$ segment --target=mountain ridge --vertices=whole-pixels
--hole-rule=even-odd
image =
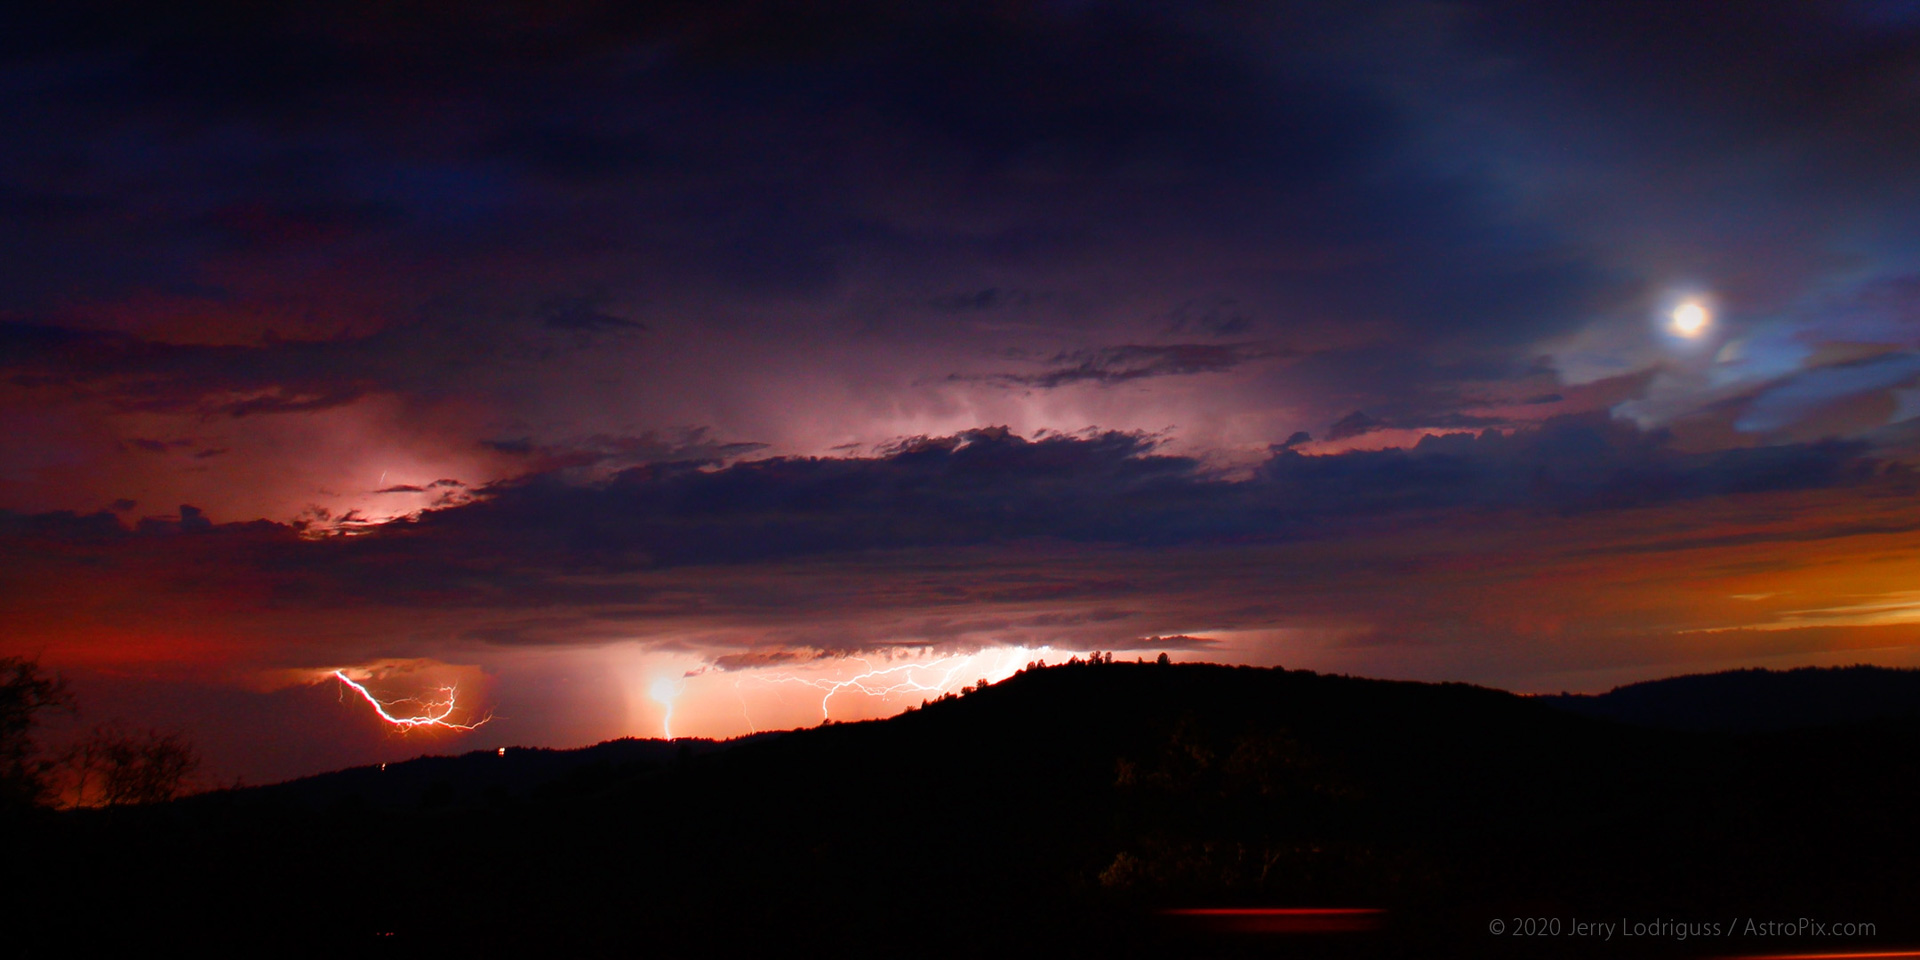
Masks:
[[[1570,694],[1539,695],[1537,699],[1581,715],[1650,727],[1702,731],[1744,732],[1778,731],[1920,715],[1920,669],[1854,665],[1831,667],[1803,667],[1781,670],[1754,668],[1681,675],[1619,686],[1598,695]]]

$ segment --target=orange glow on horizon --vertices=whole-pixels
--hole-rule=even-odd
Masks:
[[[997,684],[1037,661],[1060,663],[1086,653],[1042,647],[1013,646],[936,656],[911,648],[854,656],[813,656],[774,670],[763,667],[716,669],[710,661],[633,647],[614,653],[614,671],[626,680],[629,735],[723,739],[773,730],[803,728],[821,723],[880,719],[982,683]]]

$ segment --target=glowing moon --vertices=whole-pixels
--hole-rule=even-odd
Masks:
[[[1696,339],[1705,332],[1711,320],[1711,315],[1705,305],[1696,300],[1688,300],[1675,307],[1670,316],[1670,328],[1674,334],[1687,339]]]

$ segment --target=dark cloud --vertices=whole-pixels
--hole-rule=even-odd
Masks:
[[[475,388],[462,377],[538,361],[550,350],[537,342],[516,341],[510,331],[478,321],[457,329],[431,321],[399,325],[373,334],[310,340],[281,339],[269,333],[261,342],[241,345],[174,342],[112,330],[13,320],[0,322],[0,373],[16,385],[61,393],[103,397],[120,410],[231,416],[315,412],[349,404],[373,392],[388,391],[426,398]],[[570,328],[581,334],[595,327]]]
[[[541,176],[568,183],[592,184],[656,171],[657,149],[649,135],[598,128],[588,121],[550,117],[532,121],[501,134],[488,145],[500,156]]]
[[[1872,17],[1869,4],[1808,5],[1784,2],[1754,3],[1738,18],[1723,18],[1708,8],[1678,9],[1652,2],[1622,2],[1547,10],[1527,3],[1492,3],[1473,22],[1474,31],[1509,52],[1523,52],[1531,69],[1551,68],[1586,95],[1635,112],[1639,119],[1664,121],[1646,131],[1651,136],[1681,136],[1676,149],[1788,142],[1826,145],[1800,161],[1840,182],[1843,176],[1907,179],[1904,157],[1920,145],[1920,108],[1911,95],[1911,61],[1920,44],[1915,23]],[[1715,123],[1685,130],[1685,116],[1713,116]],[[1854,186],[1870,194],[1871,182]]]
[[[1485,408],[1536,405],[1550,402],[1541,387],[1559,385],[1554,371],[1540,357],[1473,351],[1458,354],[1419,350],[1405,344],[1371,344],[1364,346],[1307,353],[1286,367],[1286,381],[1298,386],[1327,423],[1326,440],[1342,440],[1383,429],[1480,429],[1513,425],[1507,419],[1486,413]]]
[[[705,427],[669,432],[651,432],[634,436],[599,434],[548,445],[537,445],[527,438],[507,440],[481,440],[481,445],[491,450],[525,460],[531,473],[543,474],[561,472],[577,475],[584,472],[600,475],[641,465],[658,463],[703,466],[733,461],[765,449],[767,444],[748,441],[725,441],[713,437]]]
[[[230,448],[205,446],[203,441],[192,438],[178,438],[167,440],[161,440],[135,437],[122,441],[123,447],[147,453],[165,454],[190,450],[195,447],[200,447],[189,455],[192,460],[207,460],[230,453]]]
[[[584,333],[614,330],[645,330],[645,324],[609,313],[603,309],[592,298],[574,298],[552,302],[543,313],[542,322],[545,326],[556,329]]]
[[[1336,441],[1358,436],[1386,427],[1386,423],[1368,415],[1363,411],[1355,411],[1332,424],[1327,433],[1327,439]]]
[[[1113,644],[1113,650],[1205,650],[1219,645],[1219,640],[1207,637],[1183,635],[1170,635],[1168,636],[1150,636],[1135,638]]]
[[[775,665],[802,663],[820,659],[829,655],[822,651],[807,649],[802,650],[784,649],[762,649],[744,653],[723,655],[712,659],[712,667],[722,671],[747,670]]]
[[[1627,2],[1568,11],[1502,3],[1157,8],[1123,4],[940,6],[741,2],[628,10],[583,3],[495,6],[489,13],[251,10],[173,19],[114,2],[7,13],[5,119],[15,148],[0,154],[0,205],[24,223],[0,240],[0,310],[60,321],[7,334],[6,351],[122,353],[145,372],[119,400],[131,408],[256,413],[318,412],[381,388],[444,393],[489,358],[542,352],[485,335],[475,310],[420,311],[449,296],[579,337],[692,325],[723,338],[736,322],[808,348],[873,328],[905,333],[873,365],[913,362],[929,384],[952,357],[896,357],[916,340],[1013,309],[1049,343],[1119,342],[1004,381],[1039,387],[1223,370],[1246,361],[1230,344],[1151,345],[1151,337],[1236,338],[1255,328],[1286,343],[1392,345],[1425,362],[1440,347],[1517,363],[1539,340],[1640,309],[1652,288],[1695,273],[1787,302],[1807,291],[1855,285],[1814,281],[1829,265],[1813,252],[1914,197],[1905,73],[1916,43],[1911,25],[1833,9],[1760,3],[1738,18]],[[172,294],[263,315],[263,327],[302,327],[300,347],[165,349],[58,326],[106,299]],[[1396,396],[1411,379],[1353,367],[1290,385],[1331,419],[1357,408],[1393,424],[1438,423]],[[1871,246],[1898,249],[1912,228],[1887,220]],[[1120,314],[1139,328],[1093,338],[1084,329]],[[515,384],[515,403],[577,386]],[[242,395],[210,399],[181,386],[201,379]],[[64,367],[14,374],[79,381],[87,371]],[[552,300],[553,289],[598,291],[594,297]],[[1759,197],[1768,230],[1748,229]]]
[[[455,479],[444,478],[425,485],[395,485],[375,490],[374,494],[421,493],[439,491],[459,491],[467,488],[467,484]]]
[[[1666,435],[1646,432],[1602,416],[1559,417],[1531,430],[1426,436],[1412,447],[1314,457],[1287,450],[1277,454],[1263,466],[1263,481],[1292,497],[1335,515],[1361,515],[1396,509],[1521,506],[1558,512],[1581,512],[1760,491],[1816,488],[1865,480],[1878,470],[1864,442],[1833,441],[1730,450],[1713,453],[1684,453],[1670,448]]]
[[[56,511],[38,514],[24,514],[11,511],[0,511],[0,528],[8,537],[29,542],[40,540],[80,543],[98,542],[121,539],[128,534],[128,529],[114,513],[103,511],[81,515],[73,511]],[[119,501],[113,506],[117,512],[124,512],[138,505],[132,501]]]
[[[718,468],[680,460],[633,467],[601,480],[571,480],[552,472],[494,486],[476,498],[385,524],[367,523],[359,535],[312,542],[273,524],[223,526],[248,551],[267,549],[247,562],[252,569],[294,571],[314,585],[335,580],[362,597],[431,595],[499,600],[519,591],[531,602],[570,571],[653,569],[702,564],[737,564],[858,552],[1055,541],[1144,546],[1243,542],[1335,533],[1342,524],[1410,512],[1489,510],[1577,513],[1756,492],[1821,488],[1862,482],[1880,469],[1859,444],[1832,442],[1689,454],[1671,450],[1662,436],[1601,418],[1575,416],[1514,434],[1431,436],[1410,448],[1311,456],[1280,449],[1248,479],[1221,479],[1192,459],[1155,452],[1153,441],[1124,433],[1028,440],[994,429],[912,441],[875,457],[753,459]],[[110,514],[12,517],[15,535],[97,537],[122,529]],[[142,526],[143,532],[208,527],[199,512],[183,507],[179,518]],[[1028,601],[1047,596],[1044,583],[1000,591],[1039,590]]]
[[[184,504],[179,506],[177,514],[170,516],[143,517],[134,527],[135,533],[148,537],[188,534],[200,535],[213,531],[216,527],[200,508]]]
[[[0,168],[45,222],[31,267],[1,276],[23,306],[154,283],[197,284],[204,257],[283,251],[414,270],[415,282],[447,286],[477,279],[446,264],[511,252],[533,273],[592,262],[597,284],[632,278],[700,293],[823,296],[856,264],[879,255],[911,276],[957,262],[984,268],[1011,254],[1061,264],[1095,252],[1134,262],[1161,245],[1253,259],[1326,260],[1339,265],[1288,271],[1283,293],[1300,314],[1340,313],[1418,321],[1422,329],[1514,328],[1544,299],[1577,303],[1604,283],[1553,230],[1515,222],[1494,191],[1452,175],[1410,174],[1399,156],[1409,124],[1370,80],[1371,64],[1327,57],[1331,42],[1369,26],[1374,13],[1280,12],[1277,24],[1218,10],[1170,11],[1099,3],[1071,10],[977,5],[907,11],[840,2],[802,13],[783,4],[747,3],[625,13],[589,4],[507,6],[486,17],[422,10],[416,18],[258,11],[175,22],[108,5],[87,15],[43,12],[16,18],[14,55],[41,67],[35,107],[15,106],[11,130],[50,151],[76,127],[166,123],[178,132],[144,151],[92,138],[67,141],[77,174],[59,178],[24,160]],[[1245,329],[1247,309],[1192,309],[1181,328],[1226,337]],[[936,301],[942,309],[978,309],[1019,289],[995,285]],[[989,211],[997,229],[962,227],[970,211]],[[1514,248],[1535,254],[1518,260],[1488,256]],[[929,175],[948,181],[937,193],[919,185]]]
[[[1413,447],[1312,456],[1281,448],[1247,480],[1218,478],[1195,459],[1158,453],[1148,437],[1116,433],[1028,440],[996,428],[910,441],[875,457],[745,459],[717,469],[712,461],[668,460],[626,469],[599,480],[569,480],[556,471],[495,485],[470,502],[386,524],[339,547],[349,552],[426,551],[441,563],[475,556],[541,558],[558,566],[640,567],[761,560],[808,554],[1046,539],[1143,545],[1286,536],[1315,525],[1404,511],[1497,508],[1577,512],[1762,491],[1820,488],[1864,480],[1879,471],[1863,443],[1826,442],[1696,453],[1673,451],[1664,436],[1601,417],[1560,417],[1532,430],[1426,437]],[[70,521],[91,530],[97,519]]]
[[[1241,335],[1253,326],[1253,321],[1234,298],[1220,296],[1188,300],[1169,314],[1168,332],[1174,334],[1196,332],[1221,337]]]
[[[1396,421],[1369,416],[1365,411],[1355,411],[1333,423],[1327,431],[1326,440],[1339,441],[1387,429],[1482,430],[1486,428],[1512,426],[1512,421],[1504,418],[1480,416],[1457,412],[1435,412],[1409,419]]]
[[[1117,433],[1086,439],[1058,437],[1029,441],[996,429],[912,441],[878,458],[784,458],[745,461],[715,470],[690,461],[663,461],[622,471],[602,482],[575,485],[549,473],[496,487],[479,510],[430,512],[406,533],[408,539],[532,537],[519,551],[550,549],[570,554],[577,562],[621,567],[743,561],[841,550],[978,543],[1024,537],[1091,539],[1192,536],[1187,523],[1218,524],[1223,519],[1193,508],[1210,488],[1193,460],[1154,454],[1150,440]]]
[[[220,346],[158,342],[115,331],[78,329],[26,322],[0,323],[0,366],[16,384],[41,388],[55,387],[103,392],[117,405],[127,410],[220,413],[237,417],[260,413],[308,411],[335,406],[357,399],[374,385],[365,372],[376,345],[362,339],[304,343],[277,343],[264,346]],[[156,441],[132,441],[145,450]]]
[[[1046,295],[1024,290],[989,287],[977,290],[942,294],[931,299],[929,304],[938,310],[954,312],[988,311],[1029,305],[1047,299]]]
[[[1082,382],[1113,384],[1155,377],[1225,372],[1256,360],[1292,356],[1292,351],[1258,343],[1223,344],[1130,345],[1057,354],[1045,360],[1052,368],[1036,373],[1000,374],[960,379],[983,379],[1008,385],[1050,389]]]

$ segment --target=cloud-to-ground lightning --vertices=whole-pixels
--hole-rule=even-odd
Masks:
[[[426,700],[408,698],[392,701],[383,701],[375,697],[366,687],[347,676],[342,670],[335,669],[330,675],[355,692],[373,707],[383,721],[405,732],[424,727],[433,727],[464,731],[476,729],[493,719],[491,714],[471,723],[460,723],[449,719],[457,708],[457,688],[451,684],[437,689],[444,699]],[[401,703],[413,703],[421,707],[421,712],[410,716],[395,715],[389,708]]]
[[[674,703],[684,688],[684,680],[678,681],[663,677],[654,680],[649,688],[649,697],[665,707],[665,712],[662,722],[664,739],[673,740],[671,726]]]

